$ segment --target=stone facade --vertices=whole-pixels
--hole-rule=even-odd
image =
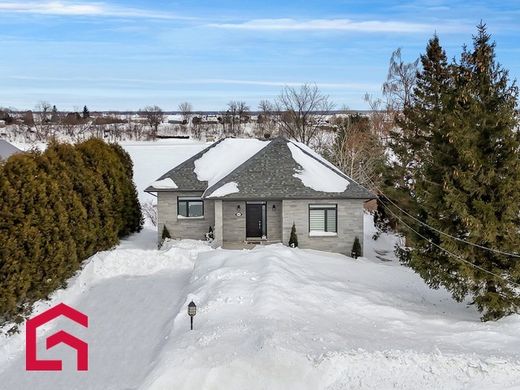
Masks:
[[[289,200],[267,201],[267,241],[288,243],[293,222],[295,222],[300,248],[321,250],[340,253],[349,255],[355,238],[358,237],[363,247],[363,209],[364,199],[293,199]],[[200,197],[203,193],[195,192],[188,193],[172,192],[159,192],[158,197],[158,229],[160,241],[163,225],[167,226],[172,238],[203,240],[210,226],[214,227],[215,243],[220,246],[226,243],[244,243],[246,239],[246,201],[204,200],[204,217],[198,218],[177,218],[177,196],[184,196]],[[310,236],[309,231],[309,208],[310,204],[337,204],[337,236]]]
[[[209,227],[215,225],[215,201],[211,200],[204,200],[204,216],[193,218],[178,218],[177,207],[177,200],[178,196],[185,197],[199,197],[203,194],[200,192],[160,192],[157,194],[158,222],[158,237],[160,243],[163,227],[165,224],[172,238],[177,239],[190,239],[201,240],[205,239],[205,234],[209,232]]]
[[[283,200],[283,243],[288,244],[293,221],[295,223],[299,247],[305,249],[313,249],[339,253],[350,255],[351,250],[356,236],[358,237],[363,249],[363,216],[364,210],[363,206],[364,200],[358,199],[337,199],[333,200],[329,199],[308,199],[306,200]],[[337,204],[337,236],[309,236],[309,204]]]
[[[223,242],[244,242],[246,239],[246,201],[223,201]],[[282,201],[267,201],[267,241],[272,242],[280,242],[282,239]],[[237,209],[239,205],[241,209]]]

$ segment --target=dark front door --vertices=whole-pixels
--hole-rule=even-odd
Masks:
[[[265,203],[247,203],[246,206],[246,237],[257,238],[266,236],[266,207]]]

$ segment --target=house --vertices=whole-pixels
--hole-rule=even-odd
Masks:
[[[22,151],[7,141],[0,139],[0,159],[6,160],[7,159],[12,155],[17,153],[21,153]]]
[[[362,245],[364,202],[375,197],[372,193],[348,177],[337,168],[304,144],[279,137],[271,140],[243,139],[226,138],[215,143],[167,172],[144,191],[157,194],[159,240],[165,225],[173,238],[186,239],[203,239],[211,226],[213,230],[215,243],[226,248],[245,247],[249,244],[280,243],[288,244],[292,225],[295,225],[300,248],[306,248],[350,254],[356,236]]]

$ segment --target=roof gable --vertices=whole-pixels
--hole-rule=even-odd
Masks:
[[[369,199],[375,196],[344,174],[337,168],[310,149],[280,137],[275,139],[267,146],[214,185],[208,188],[204,193],[204,197],[211,198],[234,199],[286,199],[293,198],[352,198]],[[230,188],[236,187],[238,191],[234,190],[228,192],[220,190],[230,183],[235,183]],[[219,196],[213,195],[220,192]]]
[[[204,191],[234,170],[267,145],[270,141],[262,141],[255,139],[241,139],[228,138],[219,140],[195,155],[175,167],[160,177],[145,190],[148,192],[156,192],[176,190],[181,191]]]
[[[213,144],[163,175],[152,185],[145,190],[149,192],[172,191],[201,191],[204,198],[221,199],[257,199],[350,198],[367,199],[374,198],[374,195],[347,176],[331,163],[305,145],[279,137],[269,141],[264,141],[249,139],[223,139]]]

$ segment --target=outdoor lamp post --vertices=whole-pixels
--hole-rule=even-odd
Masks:
[[[196,314],[196,305],[192,300],[188,305],[188,315],[190,316],[191,330],[193,330],[193,318]]]

